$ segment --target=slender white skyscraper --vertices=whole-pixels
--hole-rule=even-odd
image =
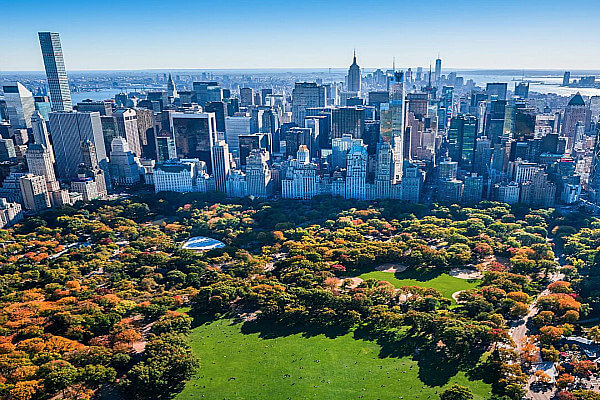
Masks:
[[[52,108],[53,111],[72,111],[72,104],[70,91],[67,77],[59,34],[51,32],[38,32],[45,68],[49,89]]]

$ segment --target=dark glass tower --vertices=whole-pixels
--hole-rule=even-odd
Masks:
[[[460,167],[468,171],[472,170],[474,159],[475,146],[477,133],[477,118],[469,115],[459,115],[452,118],[450,124],[448,131],[448,136],[449,154],[453,161],[458,162]]]
[[[68,111],[72,111],[72,104],[70,91],[62,51],[59,34],[51,32],[38,32],[49,89],[52,109],[59,112]]]

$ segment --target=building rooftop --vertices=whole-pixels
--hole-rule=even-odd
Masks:
[[[585,102],[580,93],[578,91],[570,100],[568,104],[570,106],[585,106]]]

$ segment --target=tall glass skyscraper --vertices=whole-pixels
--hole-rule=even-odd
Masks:
[[[70,91],[62,51],[59,34],[51,32],[38,32],[47,78],[52,106],[52,110],[57,112],[72,111],[72,104]]]

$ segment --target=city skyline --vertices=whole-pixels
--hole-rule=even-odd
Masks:
[[[343,68],[351,62],[352,50],[356,48],[359,65],[365,69],[391,65],[394,56],[399,66],[418,65],[427,66],[439,54],[444,60],[444,68],[463,69],[596,69],[600,60],[589,41],[574,38],[573,27],[585,26],[587,38],[600,33],[600,29],[593,24],[592,17],[600,6],[592,1],[581,1],[574,7],[566,8],[557,1],[530,1],[525,4],[510,0],[499,5],[462,0],[449,3],[434,2],[423,5],[401,2],[395,6],[397,13],[389,12],[390,6],[384,3],[342,2],[282,4],[269,1],[258,4],[232,4],[182,3],[174,11],[171,5],[153,1],[141,3],[135,1],[119,5],[119,14],[109,7],[100,8],[92,4],[80,4],[64,1],[47,4],[29,1],[3,6],[8,15],[27,15],[26,23],[13,19],[5,22],[9,38],[0,44],[0,52],[11,55],[0,63],[0,71],[42,71],[43,66],[36,37],[36,31],[61,31],[67,70],[221,69],[300,68]],[[60,13],[69,7],[70,19],[61,18]],[[526,27],[528,32],[525,38],[521,30]]]

